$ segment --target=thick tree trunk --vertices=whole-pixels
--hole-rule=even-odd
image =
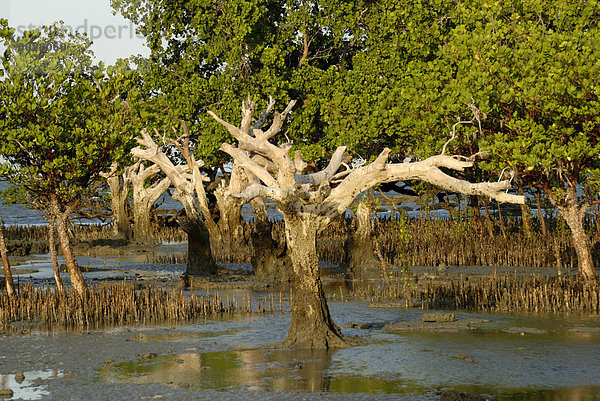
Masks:
[[[178,219],[180,226],[188,235],[188,260],[185,275],[196,276],[212,276],[217,273],[218,267],[213,258],[211,250],[208,230],[202,221],[183,216]]]
[[[574,247],[578,258],[578,271],[580,275],[585,281],[596,280],[596,273],[592,258],[590,241],[585,231],[583,221],[585,209],[581,209],[578,204],[576,196],[576,191],[575,187],[567,187],[564,202],[553,201],[557,207],[561,215],[565,220],[570,229]]]
[[[294,271],[293,301],[291,323],[287,338],[279,346],[288,347],[319,349],[338,348],[347,346],[339,328],[335,325],[330,314],[320,278],[316,248],[316,242],[317,232],[320,227],[319,218],[311,214],[301,214],[297,213],[292,215],[284,215],[287,242]]]
[[[55,224],[54,220],[50,220],[48,228],[48,234],[49,246],[53,268],[53,272],[56,285],[59,292],[64,292],[64,285],[60,276],[60,267],[58,262],[58,258],[56,248],[55,228]]]
[[[289,257],[285,238],[274,238],[273,231],[273,225],[269,220],[263,200],[258,198],[251,201],[255,217],[255,223],[251,234],[252,244],[252,252],[251,261],[255,275],[255,280],[263,282],[278,284],[290,284],[293,279],[293,272],[292,263]]]
[[[373,273],[381,271],[381,261],[376,255],[373,243],[372,222],[370,209],[366,203],[360,202],[357,209],[355,222],[351,228],[351,232],[345,246],[348,259],[348,267],[352,278],[365,279],[373,276]]]
[[[155,176],[160,172],[160,167],[156,165],[146,168],[143,163],[139,162],[130,168],[128,178],[131,182],[133,187],[133,206],[134,228],[134,239],[142,241],[152,241],[154,237],[153,227],[151,221],[151,215],[152,209],[157,200],[169,187],[171,183],[170,179],[164,178],[154,181],[150,186],[146,186],[149,179]]]
[[[113,226],[113,232],[116,237],[123,238],[128,240],[132,238],[132,231],[127,210],[128,181],[124,179],[122,175],[115,175],[107,177],[107,181],[111,194],[111,207]]]
[[[228,262],[233,262],[232,256],[242,248],[246,246],[246,242],[244,234],[244,223],[241,215],[241,211],[244,201],[233,196],[228,191],[223,188],[218,188],[214,193],[219,211],[219,218],[217,224],[208,226],[212,248],[215,255],[219,255],[221,260]]]
[[[14,284],[8,256],[8,252],[5,240],[4,228],[4,224],[0,222],[0,251],[2,259],[4,270],[5,285],[8,297],[11,297],[15,295]]]
[[[151,221],[151,211],[155,201],[145,198],[134,200],[133,218],[134,216],[134,238],[138,241],[143,241],[152,240],[154,236],[153,233],[153,229]]]
[[[65,210],[61,210],[61,207],[56,196],[51,198],[50,209],[49,213],[56,224],[56,231],[60,242],[63,255],[72,286],[79,295],[83,295],[88,290],[79,267],[73,251],[69,234],[69,216],[76,206],[73,205]]]

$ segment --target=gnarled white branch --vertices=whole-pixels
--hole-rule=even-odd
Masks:
[[[303,184],[308,184],[317,186],[322,184],[331,180],[337,172],[342,164],[346,148],[345,145],[337,148],[329,162],[328,166],[324,169],[318,172],[311,174],[303,175],[297,174],[295,178],[298,183]]]
[[[256,163],[249,157],[247,153],[238,148],[226,143],[221,145],[220,149],[234,158],[234,163],[235,163],[251,172],[269,187],[279,187],[277,182],[265,168]]]
[[[221,149],[231,155],[237,163],[249,173],[260,179],[264,185],[254,183],[239,195],[247,201],[260,197],[268,198],[278,203],[279,208],[285,213],[310,213],[330,220],[345,212],[355,198],[364,191],[380,183],[407,180],[423,180],[444,189],[469,195],[478,195],[487,196],[501,202],[524,203],[524,197],[505,193],[510,186],[509,181],[473,183],[453,177],[443,172],[441,168],[460,171],[473,166],[473,162],[465,158],[453,157],[442,154],[418,162],[389,164],[390,149],[385,148],[371,164],[351,169],[338,173],[344,157],[346,147],[339,147],[333,155],[328,166],[317,173],[304,175],[295,173],[304,165],[298,152],[292,161],[285,148],[272,145],[268,140],[274,133],[255,130],[253,137],[218,118],[211,111],[210,115],[230,130],[239,143],[239,148],[225,143]],[[279,130],[287,113],[293,105],[292,101],[283,113],[277,115],[269,130]],[[243,125],[250,119],[253,105],[246,105],[243,114]],[[278,170],[276,179],[269,173],[268,166],[273,166]],[[259,155],[255,163],[248,153]],[[338,185],[332,189],[334,183]]]

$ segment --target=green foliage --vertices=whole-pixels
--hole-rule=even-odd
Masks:
[[[407,52],[418,54],[427,52],[418,48],[403,51],[399,42],[396,53],[380,40],[383,36],[397,41],[399,18],[412,19],[411,5],[402,5],[388,2],[329,0],[317,3],[297,0],[241,1],[191,1],[112,0],[112,8],[139,24],[151,50],[150,60],[138,60],[150,95],[148,104],[152,107],[147,113],[148,121],[166,133],[181,119],[185,119],[196,137],[198,155],[211,164],[226,156],[216,151],[222,141],[230,139],[222,127],[206,117],[206,111],[211,108],[227,121],[239,121],[239,102],[249,96],[256,102],[259,110],[265,106],[269,95],[275,98],[280,108],[293,98],[299,100],[287,128],[289,136],[308,160],[324,160],[332,146],[346,144],[368,158],[384,146],[396,143],[399,132],[395,127],[401,107],[395,103],[393,113],[387,110],[395,101],[389,84],[397,85],[394,79],[380,79],[381,74],[399,73],[398,62],[404,63]],[[419,36],[411,30],[412,39]]]
[[[487,149],[477,165],[496,175],[508,164],[528,182],[555,193],[569,183],[580,182],[584,173],[598,167],[599,86],[600,50],[597,1],[575,2],[565,0],[445,2],[440,0],[410,0],[405,2],[329,0],[317,3],[298,0],[242,1],[151,0],[112,0],[112,8],[139,24],[152,52],[149,60],[138,60],[148,91],[147,120],[167,134],[180,118],[188,121],[195,136],[199,156],[214,164],[225,156],[215,151],[228,137],[224,130],[204,114],[210,108],[229,121],[238,121],[240,100],[250,96],[262,108],[271,94],[281,106],[291,99],[299,99],[287,128],[288,135],[310,160],[325,160],[331,147],[344,144],[367,160],[385,147],[391,147],[400,161],[404,156],[426,157],[440,152],[456,122],[473,119],[473,106],[480,111],[481,128],[478,123],[456,125],[457,138],[449,143],[447,153],[471,155]],[[490,177],[477,169],[466,178],[475,179]]]
[[[481,142],[481,148],[490,152],[490,162],[484,167],[498,170],[507,164],[530,183],[560,196],[560,189],[580,182],[589,171],[598,168],[600,145],[600,87],[598,83],[600,68],[600,48],[598,19],[600,15],[600,7],[596,1],[581,2],[536,0],[505,3],[477,1],[460,4],[454,18],[457,22],[444,49],[444,56],[455,63],[456,74],[454,90],[472,98],[487,118],[484,122],[484,135]]]
[[[6,48],[0,68],[0,75],[4,78],[0,82],[0,154],[2,158],[0,175],[17,187],[5,194],[8,199],[17,200],[39,209],[46,209],[51,196],[58,197],[62,205],[84,202],[96,193],[101,172],[108,171],[111,163],[126,156],[135,132],[135,117],[129,105],[137,96],[133,89],[140,78],[122,61],[108,68],[93,64],[89,41],[84,37],[72,35],[58,24],[38,30],[27,31],[20,37],[16,36],[6,20],[2,20],[0,34]]]

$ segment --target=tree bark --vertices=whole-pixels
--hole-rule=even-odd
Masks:
[[[136,240],[145,241],[153,238],[153,234],[152,225],[150,219],[151,215],[150,215],[153,204],[148,204],[147,202],[139,201],[134,203],[134,208],[133,212],[134,218],[134,236]]]
[[[230,262],[232,256],[237,250],[246,246],[246,242],[244,234],[244,223],[241,214],[241,210],[244,203],[242,199],[235,197],[225,188],[217,188],[214,192],[219,213],[219,218],[216,225],[208,226],[213,252],[221,256],[222,260]]]
[[[68,218],[73,208],[68,208],[64,211],[61,211],[58,201],[55,196],[51,201],[51,212],[56,224],[56,229],[61,246],[63,255],[72,286],[79,295],[83,295],[88,290],[84,279],[79,267],[72,248],[68,230]]]
[[[208,230],[202,221],[190,218],[186,216],[178,217],[178,222],[180,226],[188,235],[188,260],[185,275],[196,276],[211,276],[217,273],[218,267],[213,258],[211,250]]]
[[[523,230],[526,237],[529,238],[531,237],[531,229],[529,211],[527,205],[523,203],[520,206],[522,218]],[[523,196],[524,192],[522,180],[517,180],[518,184],[518,195]]]
[[[285,238],[274,238],[273,225],[268,219],[266,208],[262,199],[258,198],[251,201],[255,217],[255,223],[251,234],[252,244],[252,252],[251,261],[255,275],[255,280],[265,282],[276,284],[290,284],[293,279],[293,272],[292,263],[289,257]]]
[[[142,162],[138,162],[131,167],[128,172],[129,180],[131,181],[133,189],[133,206],[134,228],[134,236],[136,240],[146,241],[147,240],[153,240],[154,234],[151,219],[151,212],[157,199],[169,188],[171,182],[169,178],[163,178],[154,182],[150,186],[146,186],[148,179],[157,175],[160,171],[160,167],[155,164],[147,168]]]
[[[585,281],[596,280],[596,271],[593,262],[591,251],[591,244],[584,227],[583,220],[587,207],[580,207],[577,201],[575,186],[566,187],[564,199],[558,200],[551,195],[550,198],[557,208],[570,229],[573,243],[578,259],[578,272]]]
[[[13,278],[8,256],[8,252],[5,240],[5,233],[4,224],[0,222],[0,251],[2,259],[4,270],[5,285],[8,297],[13,297],[15,294]]]
[[[106,175],[107,183],[111,193],[111,207],[113,226],[113,232],[116,237],[128,240],[132,238],[133,234],[127,210],[128,203],[127,198],[129,186],[129,182],[126,177],[126,174],[117,175],[116,173],[118,166],[114,163],[111,167],[111,172]]]
[[[335,325],[330,314],[320,278],[316,248],[317,231],[326,225],[322,218],[306,213],[284,214],[286,237],[294,272],[293,302],[291,322],[287,338],[279,346],[288,347],[319,349],[339,348],[348,346],[339,328]]]
[[[49,247],[53,268],[53,273],[57,289],[61,292],[64,292],[64,285],[60,276],[60,267],[58,262],[58,258],[56,249],[55,226],[55,222],[53,218],[49,222],[48,231],[48,235]]]
[[[348,267],[350,273],[353,278],[365,279],[370,277],[381,268],[382,261],[377,257],[373,245],[372,221],[370,208],[363,200],[358,204],[354,226],[355,227],[351,227],[351,232],[346,243],[346,253],[348,257]]]
[[[495,238],[493,224],[489,209],[489,201],[486,197],[482,197],[482,201],[484,206],[485,214],[486,226],[488,231],[488,235],[493,239]]]
[[[546,238],[547,236],[547,228],[545,219],[543,213],[541,201],[541,197],[540,190],[538,190],[536,194],[537,204],[537,213],[541,228],[543,237]]]

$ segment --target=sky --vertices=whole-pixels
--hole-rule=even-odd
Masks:
[[[144,45],[144,40],[136,35],[134,26],[120,15],[113,16],[109,0],[0,0],[0,17],[8,19],[10,27],[17,28],[17,32],[62,20],[64,24],[80,32],[86,32],[93,41],[92,49],[98,61],[103,61],[107,64],[113,64],[117,59],[139,54],[148,55],[150,51]]]

